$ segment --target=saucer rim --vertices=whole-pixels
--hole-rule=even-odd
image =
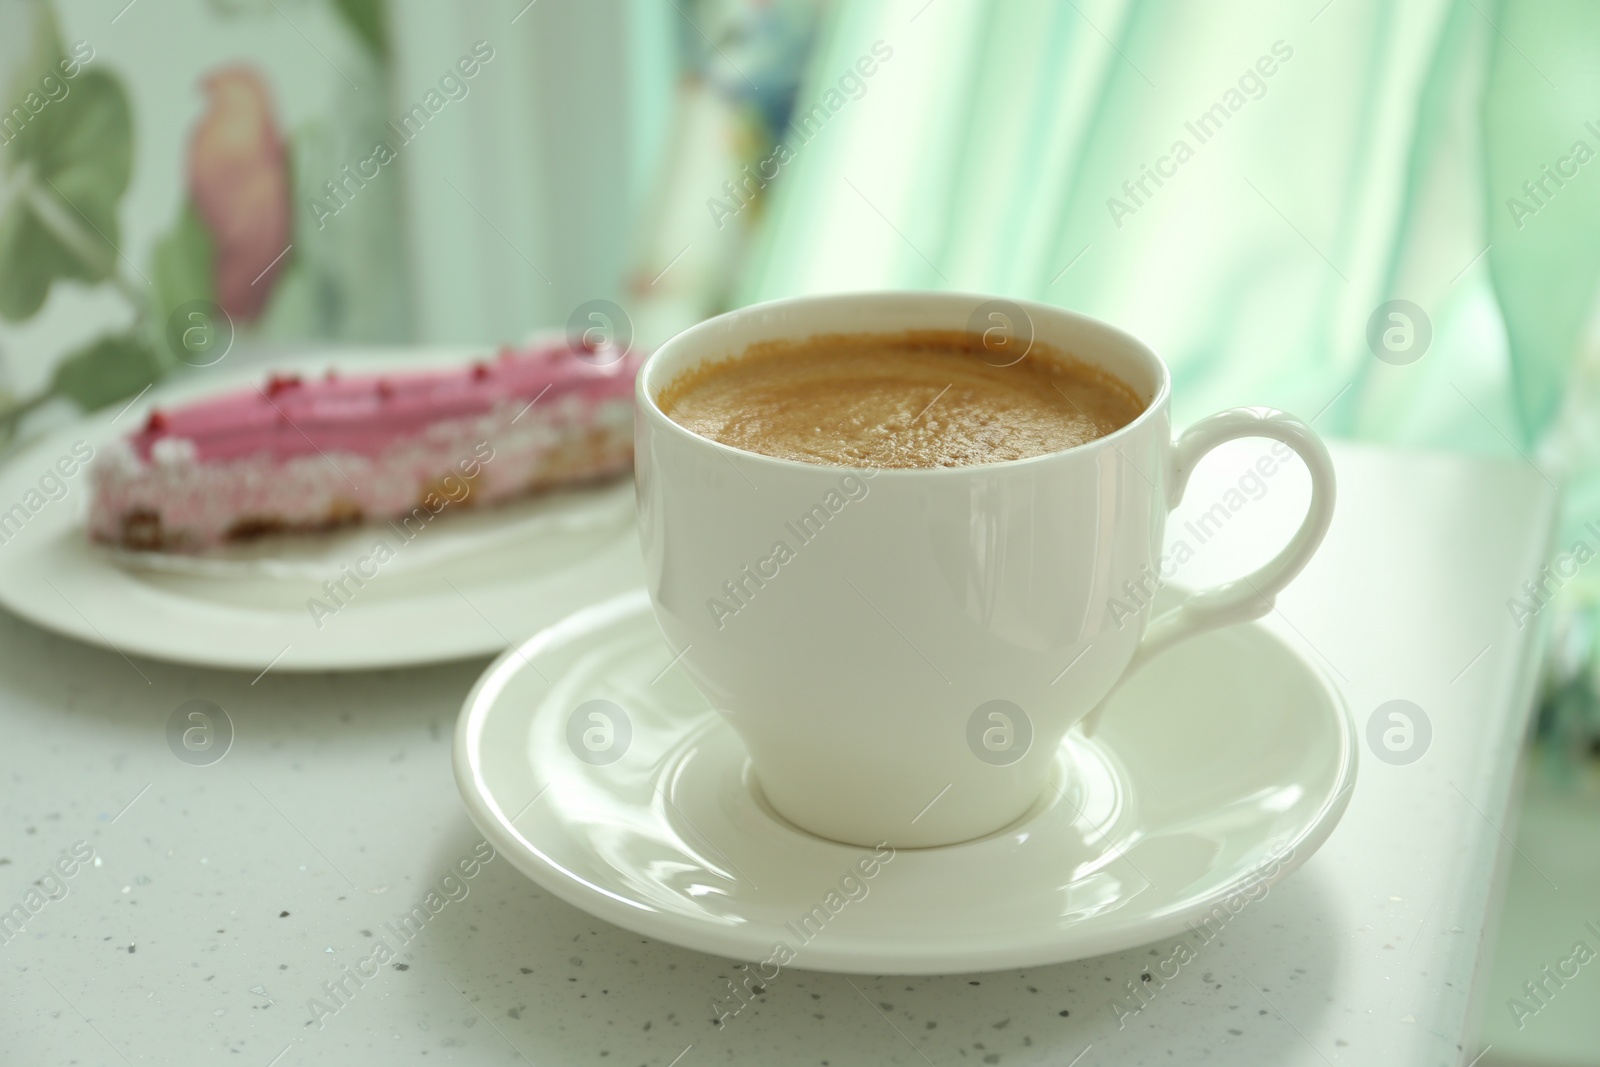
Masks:
[[[805,956],[785,966],[797,970],[866,975],[936,975],[992,972],[1064,963],[1139,947],[1179,934],[1247,887],[1276,885],[1311,858],[1342,820],[1358,777],[1358,739],[1346,698],[1321,666],[1258,619],[1236,625],[1252,628],[1295,660],[1316,680],[1340,724],[1338,766],[1331,792],[1297,835],[1278,846],[1283,859],[1273,874],[1262,879],[1245,872],[1174,912],[1131,926],[1119,926],[1072,939],[1024,937],[980,948],[951,948],[947,941],[930,948],[899,943],[891,948],[859,938],[843,945],[809,946]],[[493,847],[534,883],[566,903],[631,932],[696,951],[735,960],[757,958],[767,948],[753,945],[741,926],[721,927],[698,919],[662,911],[592,883],[559,864],[521,833],[494,801],[482,774],[479,740],[495,695],[543,649],[576,632],[591,631],[651,608],[647,589],[642,587],[587,605],[501,653],[484,671],[465,698],[453,738],[452,769],[469,817]],[[967,842],[912,851],[919,853],[962,850],[973,842]]]

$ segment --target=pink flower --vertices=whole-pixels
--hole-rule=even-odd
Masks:
[[[217,302],[236,322],[251,322],[261,315],[275,279],[287,261],[281,256],[290,245],[290,194],[286,152],[272,113],[272,104],[262,77],[246,66],[229,66],[213,71],[202,80],[208,107],[195,129],[189,146],[188,183],[197,212],[212,236],[214,251],[213,277]]]

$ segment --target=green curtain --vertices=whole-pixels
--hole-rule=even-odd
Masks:
[[[906,0],[830,7],[785,130],[793,158],[763,195],[768,201],[733,303],[825,290],[889,287],[963,288],[1048,301],[1105,318],[1147,339],[1172,365],[1179,424],[1225,406],[1263,403],[1299,413],[1328,436],[1495,455],[1532,466],[1567,493],[1566,546],[1600,510],[1600,373],[1592,326],[1600,258],[1600,6],[1583,0],[1307,0],[1291,4],[1236,0]],[[1600,736],[1595,641],[1600,566],[1561,589],[1554,693],[1571,737]],[[829,93],[874,45],[891,51],[858,98]],[[828,116],[801,129],[793,119],[821,106]],[[1388,348],[1383,333],[1395,324],[1410,330]]]
[[[1506,206],[1581,141],[1600,151],[1600,94],[1594,93],[1600,9],[1578,2],[1458,0],[1258,2],[908,0],[884,5],[846,4],[833,9],[795,104],[797,114],[820,101],[878,40],[893,50],[860,99],[850,99],[817,131],[788,130],[795,158],[768,191],[772,205],[736,303],[800,292],[875,286],[977,289],[1049,301],[1107,318],[1147,338],[1174,366],[1180,420],[1232,403],[1267,403],[1301,412],[1335,436],[1528,455],[1556,421],[1600,269],[1600,166],[1583,165],[1531,216]],[[1367,341],[1372,313],[1389,299],[1411,300],[1427,315],[1432,341],[1420,357],[1398,365],[1377,359]]]

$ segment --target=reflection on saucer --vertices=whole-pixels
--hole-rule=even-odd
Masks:
[[[1059,748],[1051,787],[1032,810],[1003,830],[956,846],[879,852],[816,838],[786,823],[763,801],[740,742],[676,666],[642,590],[579,612],[500,658],[479,681],[458,722],[455,755],[457,782],[476,825],[519,869],[564,900],[630,930],[710,953],[783,967],[874,974],[967,972],[1054,963],[1130,948],[1197,926],[1220,928],[1316,851],[1343,813],[1355,776],[1354,736],[1340,697],[1319,671],[1260,623],[1204,635],[1157,659],[1123,686],[1094,739],[1072,731]]]

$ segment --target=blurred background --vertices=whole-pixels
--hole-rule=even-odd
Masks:
[[[1600,361],[1595,314],[1600,240],[1600,5],[1572,0],[1210,0],[893,0],[586,0],[0,0],[0,439],[11,442],[226,356],[236,362],[332,345],[501,343],[591,317],[649,347],[702,317],[755,300],[819,291],[895,287],[968,289],[1046,301],[1102,317],[1143,337],[1173,365],[1179,423],[1227,405],[1268,403],[1298,413],[1327,436],[1509,457],[1535,464],[1568,501],[1558,553],[1600,543],[1586,523],[1600,517]],[[1596,696],[1597,570],[1582,568],[1537,590],[1508,591],[1507,611],[1551,633],[1518,847],[1600,901],[1600,705]],[[1515,867],[1483,1019],[1490,1063],[1600,1064],[1600,988],[1562,999],[1520,1030],[1503,1007],[1540,963],[1555,905]]]

